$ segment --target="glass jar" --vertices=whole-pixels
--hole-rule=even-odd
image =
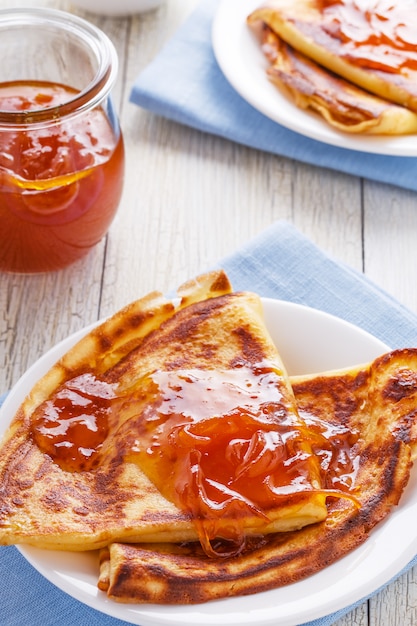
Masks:
[[[124,163],[123,139],[110,95],[117,73],[117,56],[114,46],[105,34],[87,21],[65,12],[46,9],[0,9],[0,271],[29,273],[56,270],[71,264],[88,253],[106,234],[118,207],[123,187]]]

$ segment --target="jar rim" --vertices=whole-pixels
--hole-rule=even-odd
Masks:
[[[42,125],[76,115],[95,107],[106,98],[114,85],[118,70],[118,57],[114,44],[104,32],[93,24],[82,18],[71,13],[57,9],[41,8],[22,8],[0,9],[0,34],[2,29],[17,26],[34,28],[38,25],[56,27],[64,32],[69,32],[87,44],[97,60],[97,71],[87,86],[63,103],[49,107],[31,109],[24,111],[12,111],[0,109],[0,122],[2,126]]]

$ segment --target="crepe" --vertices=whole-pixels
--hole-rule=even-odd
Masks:
[[[252,19],[250,23],[261,43],[262,49],[272,65],[267,69],[267,77],[282,91],[291,97],[299,108],[312,110],[319,114],[332,126],[343,132],[379,135],[403,135],[417,132],[417,114],[405,108],[389,102],[366,91],[341,78],[312,61],[286,43],[268,26],[262,22],[261,27]]]
[[[412,462],[416,457],[417,427],[416,413],[417,401],[417,349],[405,349],[391,352],[378,358],[371,364],[347,370],[291,379],[300,414],[311,431],[314,449],[320,460],[323,484],[329,488],[339,488],[355,496],[361,504],[359,508],[349,499],[327,499],[328,514],[325,520],[296,531],[265,536],[252,543],[239,558],[209,559],[197,543],[155,545],[115,543],[102,551],[99,586],[109,597],[119,602],[178,604],[200,603],[220,598],[256,593],[296,582],[321,570],[345,555],[368,539],[374,527],[385,518],[398,503],[409,478]]]
[[[285,368],[265,326],[259,296],[248,292],[232,292],[227,276],[220,270],[186,283],[179,290],[180,304],[173,303],[156,292],[124,309],[87,334],[35,385],[16,415],[0,447],[0,544],[28,543],[37,547],[78,551],[99,548],[114,542],[175,542],[199,540],[207,554],[217,555],[214,539],[222,538],[225,554],[243,550],[248,536],[298,528],[325,518],[328,492],[321,489],[318,464],[298,413]]]
[[[249,24],[264,22],[289,45],[328,70],[373,94],[417,112],[417,63],[416,40],[417,24],[415,0],[404,0],[394,3],[375,2],[362,4],[346,0],[271,0],[252,13],[248,18]]]

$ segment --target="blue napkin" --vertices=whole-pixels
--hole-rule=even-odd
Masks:
[[[271,226],[241,249],[218,264],[227,271],[235,288],[253,290],[265,297],[274,297],[311,306],[339,316],[369,331],[393,348],[417,345],[417,317],[362,275],[330,258],[288,223],[279,221]],[[42,577],[20,554],[16,547],[0,547],[0,625],[5,626],[57,626],[121,626],[124,622],[102,614],[78,602],[56,588]],[[331,615],[311,622],[307,626],[329,626],[355,607],[349,606]],[[404,571],[417,563],[415,558]]]
[[[331,146],[303,136],[285,128],[270,120],[256,110],[238,95],[224,77],[215,59],[211,44],[211,30],[213,18],[220,0],[203,0],[174,36],[145,70],[139,75],[131,90],[131,101],[162,116],[209,133],[216,134],[241,144],[290,158],[362,177],[393,184],[417,191],[417,159],[410,157],[395,157],[373,154]]]

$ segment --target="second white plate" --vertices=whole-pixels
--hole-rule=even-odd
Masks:
[[[288,98],[283,95],[268,79],[265,72],[268,65],[258,42],[246,23],[247,16],[262,4],[262,0],[221,0],[213,24],[212,40],[214,52],[220,67],[228,81],[243,98],[260,112],[281,125],[300,134],[325,143],[348,149],[394,156],[417,156],[417,143],[415,135],[403,136],[366,136],[339,132],[331,127],[319,116],[313,113],[299,108]]]

